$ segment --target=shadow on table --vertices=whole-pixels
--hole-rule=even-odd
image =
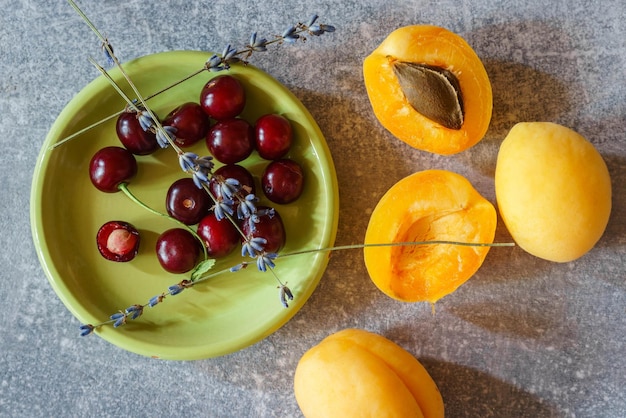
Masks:
[[[467,322],[493,333],[510,337],[515,337],[530,341],[541,339],[553,345],[572,343],[572,331],[562,323],[563,311],[563,305],[558,303],[548,306],[537,303],[534,307],[531,301],[518,306],[511,300],[501,300],[447,306],[446,311]]]
[[[464,417],[479,417],[483,418],[496,417],[514,418],[519,417],[541,417],[545,418],[561,416],[555,406],[547,404],[536,396],[486,373],[472,368],[435,359],[420,359],[420,361],[429,372],[439,387],[444,401],[447,418]]]
[[[626,180],[626,160],[623,155],[613,154],[609,155],[602,155],[607,165],[612,181],[612,209],[608,224],[603,237],[598,243],[599,246],[603,246],[610,247],[614,245],[623,245],[626,237],[626,195],[624,192],[624,180]]]
[[[570,97],[573,88],[555,76],[521,63],[502,61],[504,60],[487,59],[484,64],[491,80],[493,95],[493,113],[488,135],[503,138],[515,123],[531,121],[557,121],[561,115],[568,113],[572,105]]]

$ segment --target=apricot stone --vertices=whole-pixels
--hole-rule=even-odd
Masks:
[[[611,211],[611,179],[605,162],[593,145],[578,133],[566,127],[551,122],[526,122],[516,124],[510,131],[500,146],[495,173],[495,191],[500,214],[509,232],[519,246],[532,255],[555,262],[567,262],[579,258],[593,248],[605,231]]]
[[[470,278],[481,266],[489,250],[489,246],[469,246],[437,243],[418,245],[384,246],[371,246],[376,244],[433,241],[451,241],[472,244],[476,243],[489,244],[493,243],[497,221],[497,214],[494,206],[477,192],[467,179],[460,175],[446,170],[428,170],[415,173],[401,180],[391,187],[379,201],[370,218],[365,237],[364,259],[370,278],[383,293],[398,300],[409,302],[427,301],[433,304],[442,297],[451,293]]]
[[[300,360],[296,369],[294,379],[294,393],[299,406],[305,417],[309,418],[320,417],[365,418],[369,417],[436,418],[444,418],[444,404],[440,393],[435,383],[427,371],[415,357],[401,347],[390,340],[377,334],[358,329],[346,329],[331,335],[305,353]]]
[[[493,102],[491,85],[486,71],[478,55],[462,37],[443,28],[430,25],[413,25],[399,28],[392,32],[363,62],[364,83],[374,114],[383,126],[399,139],[418,149],[438,154],[449,155],[463,151],[479,142],[486,134],[491,119]]]

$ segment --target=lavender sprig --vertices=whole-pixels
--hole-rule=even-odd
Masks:
[[[206,71],[220,71],[227,70],[236,62],[247,64],[252,53],[268,51],[268,46],[273,44],[294,43],[298,40],[306,41],[306,35],[318,36],[335,31],[335,27],[331,25],[318,23],[318,15],[314,14],[304,23],[300,22],[287,28],[282,34],[269,41],[265,38],[257,36],[257,32],[253,32],[247,44],[242,49],[235,49],[229,44],[223,51],[221,55],[213,54],[205,63],[203,67],[166,87],[142,99],[142,103],[144,106],[146,101]],[[68,0],[69,3],[98,37],[101,42],[101,46],[107,65],[119,65],[119,61],[115,55],[113,47],[107,38],[102,35],[95,26],[73,0]],[[68,136],[53,144],[51,148],[55,148],[118,116],[126,110],[124,109]],[[152,121],[145,120],[142,124],[143,130],[154,129],[153,125],[158,129],[158,123],[150,110],[146,108],[144,112]],[[160,144],[164,145],[169,135],[162,135]],[[134,110],[137,103],[136,99],[131,106]],[[167,141],[170,145],[173,141]]]
[[[293,293],[291,291],[286,285],[287,284],[281,284],[279,287],[279,295],[281,304],[286,308],[290,307],[289,306],[288,303],[288,299],[290,301],[294,299]]]
[[[135,304],[130,306],[123,310],[119,310],[111,315],[108,320],[100,323],[92,324],[82,324],[79,328],[81,336],[86,336],[91,334],[99,328],[106,325],[112,325],[115,329],[127,324],[129,320],[134,320],[143,315],[145,308],[149,307],[153,308],[163,302],[167,297],[177,295],[199,283],[221,274],[228,272],[235,272],[244,269],[249,263],[245,262],[238,265],[237,269],[232,268],[213,273],[202,277],[195,281],[185,279],[168,287],[167,291],[154,296],[149,299],[147,303],[143,304]],[[202,271],[202,264],[195,270]]]
[[[274,39],[269,41],[265,38],[258,37],[256,32],[251,34],[248,44],[238,50],[228,44],[221,55],[215,54],[208,59],[205,64],[206,69],[213,72],[218,71],[228,70],[232,64],[239,62],[247,64],[250,56],[256,52],[263,52],[267,51],[269,45],[286,43],[293,44],[300,40],[304,42],[307,38],[303,35],[320,36],[326,33],[331,33],[335,31],[335,27],[331,25],[316,23],[318,19],[318,15],[314,14],[305,23],[299,22],[297,24],[288,26],[280,35],[276,35]]]
[[[200,283],[227,272],[235,273],[244,269],[253,262],[261,271],[271,271],[279,284],[279,300],[285,308],[289,308],[289,301],[294,300],[294,295],[290,288],[276,276],[274,259],[313,253],[361,249],[368,247],[440,245],[470,246],[475,247],[506,247],[515,246],[515,243],[476,243],[439,240],[433,241],[415,241],[388,243],[356,244],[303,250],[280,254],[263,252],[266,241],[262,238],[253,238],[246,241],[244,257],[249,255],[256,261],[243,261],[229,268],[206,275],[202,275],[195,280],[184,280],[168,287],[168,291],[152,297],[145,305],[132,305],[124,311],[119,311],[113,314],[108,321],[96,324],[82,324],[79,328],[81,336],[89,335],[102,326],[112,324],[116,328],[126,324],[128,319],[135,319],[141,315],[144,307],[154,307],[164,301],[166,297],[176,295]],[[138,309],[140,313],[136,315]]]

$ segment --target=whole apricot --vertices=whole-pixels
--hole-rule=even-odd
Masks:
[[[495,173],[495,191],[500,214],[509,232],[519,246],[532,255],[555,262],[566,262],[579,258],[593,248],[603,234],[608,222],[611,210],[611,179],[605,162],[593,145],[581,135],[566,127],[551,122],[527,122],[516,124],[507,135],[499,149]]]
[[[427,301],[433,304],[442,297],[453,292],[476,272],[482,264],[489,250],[489,246],[472,246],[436,243],[417,245],[378,246],[378,244],[436,241],[450,241],[471,244],[475,243],[488,244],[493,243],[497,221],[497,214],[493,205],[478,193],[464,176],[445,170],[425,170],[413,174],[401,180],[391,187],[379,201],[370,218],[365,237],[364,259],[370,278],[383,293],[398,300],[409,302]]]
[[[373,111],[380,123],[397,138],[418,149],[438,154],[448,155],[460,152],[474,145],[483,138],[490,124],[493,102],[491,84],[486,71],[478,55],[462,37],[446,29],[430,25],[413,25],[399,28],[392,32],[363,62],[364,82]]]
[[[345,329],[329,336],[307,351],[301,358],[297,366],[294,377],[294,391],[297,402],[304,416],[308,418],[321,417],[363,418],[372,417],[409,417],[440,418],[444,417],[444,404],[440,393],[435,383],[423,365],[411,354],[390,340],[377,334],[358,329]]]

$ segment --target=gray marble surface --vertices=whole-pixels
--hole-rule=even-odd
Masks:
[[[67,102],[97,74],[86,58],[96,54],[99,44],[65,1],[0,0],[0,186],[3,194],[0,200],[0,417],[123,416],[300,417],[292,388],[293,371],[301,355],[326,335],[349,326],[372,330],[397,342],[422,361],[442,391],[448,417],[626,417],[626,366],[624,360],[626,336],[626,193],[626,84],[626,6],[622,0],[526,1],[359,0],[288,2],[278,0],[256,1],[197,0],[147,1],[81,1],[82,7],[115,46],[123,60],[166,50],[221,50],[226,43],[243,44],[253,30],[270,36],[315,12],[338,29],[335,34],[255,57],[252,62],[281,81],[306,105],[322,129],[334,157],[341,198],[337,245],[362,241],[372,207],[392,184],[414,171],[429,168],[451,169],[468,177],[482,194],[495,203],[493,172],[499,143],[515,121],[552,120],[577,130],[595,144],[607,162],[614,186],[613,212],[605,235],[591,253],[569,264],[555,264],[532,257],[518,248],[492,250],[480,271],[458,291],[439,302],[435,316],[425,304],[405,304],[391,300],[378,291],[369,280],[359,251],[334,255],[315,293],[289,323],[261,342],[231,355],[199,361],[159,361],[124,351],[95,336],[79,338],[78,323],[56,296],[39,265],[30,232],[29,195],[36,158],[48,130]],[[439,157],[412,149],[390,136],[374,119],[364,90],[361,62],[395,27],[418,23],[441,25],[465,37],[484,61],[494,88],[494,115],[487,137],[469,151],[450,157]],[[497,241],[510,240],[505,227],[498,225]]]

